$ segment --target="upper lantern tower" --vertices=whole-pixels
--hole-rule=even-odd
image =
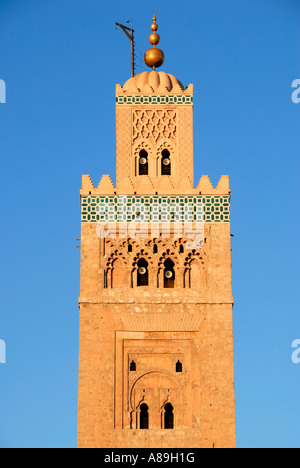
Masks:
[[[156,47],[160,40],[157,30],[156,18],[154,16],[149,41],[153,47],[145,52],[145,62],[152,70],[141,73],[129,79],[123,86],[116,85],[116,122],[117,144],[117,188],[118,192],[154,193],[159,192],[164,194],[181,192],[183,185],[190,193],[193,189],[193,86],[184,87],[182,83],[172,75],[161,71],[156,71],[164,62],[164,52]]]

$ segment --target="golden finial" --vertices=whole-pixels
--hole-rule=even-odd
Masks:
[[[144,59],[147,66],[154,69],[160,67],[164,62],[164,55],[163,51],[156,47],[159,44],[160,40],[160,36],[157,34],[158,26],[156,23],[156,16],[154,15],[153,19],[153,23],[151,27],[152,32],[149,37],[149,41],[153,48],[149,49],[146,51]]]
[[[158,25],[156,23],[156,17],[154,14],[153,19],[153,24],[151,26],[151,30],[153,31],[157,31],[158,27]]]

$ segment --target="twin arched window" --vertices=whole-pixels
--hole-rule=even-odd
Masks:
[[[143,149],[139,152],[138,165],[138,175],[141,176],[145,175],[149,175],[149,161],[148,152],[144,149]],[[161,175],[171,176],[171,155],[168,149],[163,149],[161,153]]]
[[[167,259],[164,264],[164,288],[175,288],[175,264],[171,259]],[[137,265],[138,266],[137,275],[137,287],[145,286],[149,286],[149,273],[148,266],[149,268],[148,262],[144,259],[140,259]]]
[[[174,429],[174,409],[171,403],[167,403],[164,407],[163,424],[163,429]],[[149,429],[149,409],[148,404],[144,403],[140,405],[139,422],[139,426],[141,430]]]

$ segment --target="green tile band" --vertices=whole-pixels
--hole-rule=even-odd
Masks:
[[[108,222],[133,222],[138,214],[140,222],[199,222],[230,223],[230,196],[149,196],[142,195],[126,196],[108,196],[102,195],[96,196],[83,196],[81,200],[81,219],[83,223],[96,223],[105,220]]]
[[[154,105],[174,104],[179,105],[189,105],[193,104],[193,95],[116,95],[116,104],[123,105],[145,105],[149,104]]]

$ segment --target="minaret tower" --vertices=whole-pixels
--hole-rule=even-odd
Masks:
[[[81,288],[79,301],[80,321],[78,447],[128,448],[150,448],[235,447],[235,421],[231,262],[230,227],[230,193],[228,176],[222,176],[217,186],[213,186],[208,176],[202,176],[195,188],[193,172],[193,85],[186,87],[173,75],[157,70],[164,62],[164,53],[157,46],[160,41],[157,24],[154,16],[149,41],[152,46],[145,54],[145,62],[151,70],[132,77],[122,86],[116,85],[116,138],[117,178],[115,187],[109,175],[104,175],[96,188],[88,175],[84,175],[81,192]]]

